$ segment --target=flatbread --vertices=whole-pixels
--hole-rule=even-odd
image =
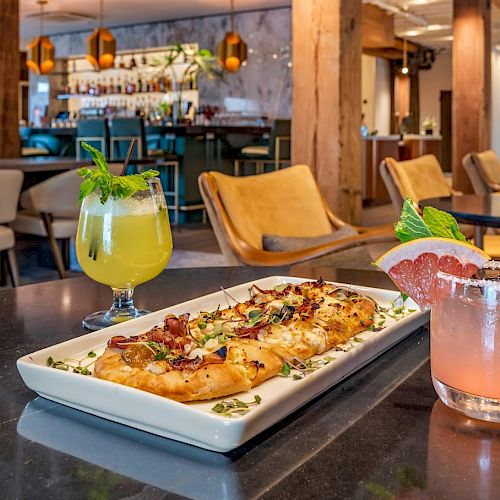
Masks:
[[[343,343],[372,325],[377,306],[373,300],[344,287],[339,287],[320,281],[286,285],[276,290],[261,290],[255,287],[249,300],[224,309],[200,313],[190,320],[187,314],[177,317],[168,314],[163,325],[136,337],[113,337],[103,356],[96,361],[95,375],[100,378],[139,389],[182,402],[213,399],[249,390],[281,372],[285,362],[294,363],[325,352]]]

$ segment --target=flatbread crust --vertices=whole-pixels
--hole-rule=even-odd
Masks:
[[[202,313],[188,321],[188,314],[177,318],[170,314],[166,317],[164,326],[130,339],[120,338],[95,363],[95,375],[99,378],[125,385],[182,402],[205,400],[222,397],[249,390],[281,372],[285,361],[306,360],[315,355],[321,354],[343,343],[372,325],[377,306],[373,300],[350,290],[320,281],[289,285],[280,290],[257,290],[250,300],[225,309]],[[129,342],[149,343],[159,342],[171,349],[169,353],[186,363],[181,367],[169,361],[152,357],[139,365],[124,355]],[[202,355],[203,364],[190,363],[196,357],[200,363]],[[224,356],[217,355],[223,349]]]
[[[257,341],[247,340],[227,343],[227,357],[225,363],[209,364],[194,371],[186,370],[171,370],[158,374],[147,369],[131,366],[124,361],[122,354],[119,350],[112,348],[107,348],[102,356],[95,363],[95,375],[99,378],[149,392],[181,402],[196,401],[217,398],[248,390],[280,372],[283,365],[283,359],[264,344]]]

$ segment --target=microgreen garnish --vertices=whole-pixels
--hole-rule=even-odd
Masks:
[[[289,285],[288,283],[282,283],[284,284],[279,284],[274,287],[275,290],[279,292],[281,292],[285,290]]]
[[[139,174],[124,176],[114,176],[109,170],[106,159],[100,151],[86,143],[82,142],[81,144],[84,149],[89,152],[97,168],[81,168],[77,170],[77,174],[84,179],[80,185],[79,200],[79,204],[86,197],[97,189],[100,191],[100,200],[104,205],[110,196],[116,199],[128,198],[138,191],[144,191],[149,190],[148,180],[158,176],[159,172],[155,170],[148,170]]]
[[[299,380],[306,377],[309,374],[325,366],[336,359],[335,357],[327,356],[316,360],[310,359],[305,360],[295,357],[287,359],[283,366],[281,374],[282,377],[288,377],[291,373],[294,380]],[[294,370],[293,374],[290,372]]]
[[[212,411],[226,417],[233,417],[237,415],[243,415],[250,411],[250,407],[261,403],[262,399],[259,395],[254,395],[254,401],[249,402],[245,402],[238,399],[234,398],[230,401],[222,401],[216,404],[212,409]]]
[[[57,369],[65,371],[70,371],[83,375],[91,375],[92,373],[88,368],[96,362],[94,360],[87,364],[83,364],[87,359],[91,359],[97,356],[95,352],[91,351],[83,358],[81,359],[66,358],[62,360],[54,360],[51,356],[47,358],[47,366]]]
[[[406,242],[421,238],[430,237],[441,237],[466,242],[465,236],[461,233],[458,225],[454,217],[447,213],[431,207],[425,207],[423,211],[423,217],[419,214],[415,205],[410,198],[406,198],[403,204],[400,219],[395,226],[396,237],[402,242]]]
[[[281,373],[281,376],[286,377],[288,377],[289,376],[291,372],[291,368],[289,364],[286,361],[283,365]]]

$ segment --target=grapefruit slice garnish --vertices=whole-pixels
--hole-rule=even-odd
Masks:
[[[401,244],[388,251],[376,261],[375,265],[386,272],[399,289],[408,295],[422,308],[427,309],[432,305],[433,297],[434,281],[438,272],[442,271],[459,277],[470,278],[491,259],[484,251],[468,243],[452,239],[436,237],[427,237],[418,239]]]

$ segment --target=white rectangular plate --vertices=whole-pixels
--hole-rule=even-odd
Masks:
[[[221,291],[167,308],[137,319],[55,345],[22,357],[17,362],[17,367],[26,385],[43,397],[92,414],[139,429],[211,450],[225,452],[236,448],[365,365],[428,321],[428,313],[421,312],[413,301],[408,299],[405,305],[416,310],[404,318],[387,326],[379,332],[364,332],[356,336],[362,342],[352,342],[351,348],[346,352],[333,350],[316,357],[323,358],[329,356],[335,359],[301,380],[295,380],[291,377],[274,377],[250,391],[234,396],[243,401],[252,401],[257,394],[262,398],[261,405],[251,407],[248,413],[240,416],[224,417],[212,411],[213,406],[220,400],[231,400],[232,396],[221,399],[195,403],[180,403],[136,389],[106,381],[48,367],[46,363],[49,356],[58,360],[66,358],[83,358],[91,349],[99,355],[104,351],[107,341],[114,335],[130,336],[140,334],[161,323],[166,314],[197,313],[227,306],[226,295]],[[255,284],[262,289],[270,289],[282,283],[300,283],[311,280],[290,277],[272,276],[230,288],[226,291],[238,301],[248,300],[250,285]],[[338,284],[371,297],[380,305],[387,307],[399,296],[398,292],[366,287]]]

